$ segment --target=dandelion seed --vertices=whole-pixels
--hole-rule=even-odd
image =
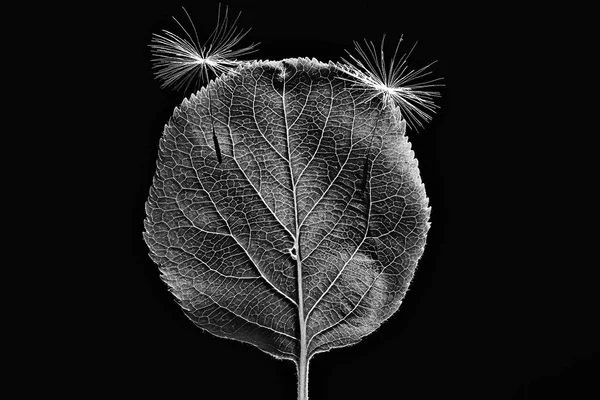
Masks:
[[[358,55],[356,57],[347,50],[350,60],[342,58],[343,63],[337,67],[350,76],[349,80],[361,86],[366,90],[372,92],[366,101],[369,101],[378,96],[382,96],[383,104],[393,103],[400,108],[403,117],[413,129],[417,129],[417,125],[423,127],[422,121],[430,121],[432,115],[438,107],[434,102],[434,98],[441,96],[439,92],[427,90],[427,89],[444,85],[438,83],[442,78],[423,81],[422,79],[432,72],[427,69],[436,62],[433,62],[417,70],[408,70],[406,63],[416,44],[412,48],[409,53],[403,55],[396,63],[396,58],[402,38],[398,41],[394,54],[387,66],[384,53],[385,34],[381,42],[381,47],[379,57],[374,43],[365,41],[366,51],[362,48],[358,42],[354,42]]]
[[[254,52],[259,43],[255,43],[239,49],[234,49],[250,30],[242,31],[235,26],[241,14],[241,11],[229,27],[228,8],[225,8],[224,17],[221,22],[221,7],[219,3],[217,25],[204,44],[200,43],[196,29],[187,11],[183,8],[191,24],[194,36],[189,33],[177,19],[173,18],[183,31],[186,37],[182,38],[171,32],[163,30],[164,35],[154,34],[150,46],[152,50],[156,78],[162,81],[162,88],[171,86],[178,89],[183,87],[187,88],[194,79],[207,82],[210,73],[216,76],[232,70],[243,62],[238,60],[238,58]]]

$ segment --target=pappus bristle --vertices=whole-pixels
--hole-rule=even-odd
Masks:
[[[185,12],[192,27],[194,36],[192,36],[174,16],[173,18],[183,31],[186,37],[181,37],[171,32],[163,30],[163,35],[154,34],[150,45],[152,52],[156,78],[162,81],[162,87],[187,88],[192,81],[206,82],[210,79],[210,75],[218,76],[233,69],[243,62],[238,60],[238,58],[256,51],[259,43],[254,43],[248,46],[236,49],[235,48],[250,30],[242,31],[237,28],[236,24],[241,14],[240,12],[230,26],[227,6],[221,21],[221,6],[219,5],[217,25],[205,43],[201,44],[196,29],[190,16],[184,8]]]
[[[443,78],[437,78],[428,80],[424,79],[432,72],[428,70],[435,61],[417,70],[408,70],[407,60],[416,45],[406,54],[397,61],[398,50],[402,37],[398,42],[391,60],[387,64],[384,52],[385,34],[382,39],[379,55],[374,44],[365,40],[365,50],[355,41],[356,56],[346,50],[350,59],[342,58],[343,63],[336,65],[350,77],[345,80],[351,81],[370,92],[367,102],[381,95],[384,106],[390,102],[400,108],[401,114],[411,128],[417,129],[417,125],[423,128],[423,122],[431,120],[432,115],[439,107],[434,103],[434,99],[440,96],[440,92],[428,90],[443,85],[438,82]]]

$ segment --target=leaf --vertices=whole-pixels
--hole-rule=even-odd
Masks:
[[[307,364],[314,354],[353,344],[376,329],[399,308],[425,245],[430,210],[415,158],[405,135],[405,125],[398,110],[354,88],[335,65],[306,59],[288,59],[277,62],[267,61],[250,63],[208,85],[177,108],[162,135],[156,173],[147,203],[144,238],[164,280],[189,318],[199,327],[215,335],[252,344],[277,358],[293,360],[299,367],[299,399],[307,399]]]

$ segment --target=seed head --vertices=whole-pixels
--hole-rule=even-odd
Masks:
[[[439,92],[426,90],[435,87],[443,86],[443,84],[435,83],[443,79],[422,80],[432,72],[427,69],[436,62],[433,62],[417,70],[408,70],[406,63],[416,44],[412,48],[409,53],[404,54],[397,62],[396,58],[402,37],[398,42],[390,62],[386,65],[384,53],[385,34],[382,39],[379,55],[374,44],[365,40],[365,51],[358,42],[354,41],[357,57],[348,51],[346,51],[350,59],[341,58],[343,62],[337,66],[349,76],[348,80],[369,92],[368,102],[376,97],[381,96],[384,105],[392,103],[400,108],[403,117],[411,128],[417,129],[417,125],[423,127],[423,121],[431,121],[431,116],[438,107],[434,102],[434,98],[439,97]]]
[[[200,43],[196,29],[187,11],[183,8],[193,29],[193,37],[174,16],[173,18],[185,34],[185,39],[173,33],[163,29],[163,35],[154,34],[150,45],[153,57],[156,78],[162,81],[162,88],[171,86],[176,89],[187,88],[194,79],[206,82],[210,79],[209,72],[215,76],[232,70],[242,63],[238,58],[256,51],[257,43],[238,49],[234,49],[250,30],[241,31],[235,26],[241,13],[235,19],[229,27],[228,8],[225,8],[224,16],[221,21],[221,7],[219,3],[217,23],[216,27],[204,44]]]

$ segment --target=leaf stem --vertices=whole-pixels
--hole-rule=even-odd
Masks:
[[[308,400],[308,374],[309,360],[305,351],[303,355],[301,350],[301,353],[298,365],[298,400]],[[307,350],[305,348],[302,350]]]
[[[306,329],[306,322],[304,308],[302,272],[302,262],[299,242],[300,230],[297,228],[296,231],[296,241],[295,245],[297,258],[296,256],[298,280],[298,291],[299,295],[298,308],[299,324],[300,342],[300,351],[298,363],[298,400],[308,400],[308,368],[309,362]],[[298,227],[297,212],[296,214],[296,226]],[[295,187],[294,189],[294,198],[295,196]]]
[[[309,363],[306,333],[306,324],[303,303],[303,296],[299,296],[299,319],[300,341],[300,351],[298,363],[298,400],[308,400],[308,367]],[[298,279],[298,287],[299,293],[303,293],[303,289],[301,275],[302,271],[299,251],[298,247],[297,254],[297,261],[298,275],[301,279]],[[299,230],[297,230],[297,238],[299,234]]]

